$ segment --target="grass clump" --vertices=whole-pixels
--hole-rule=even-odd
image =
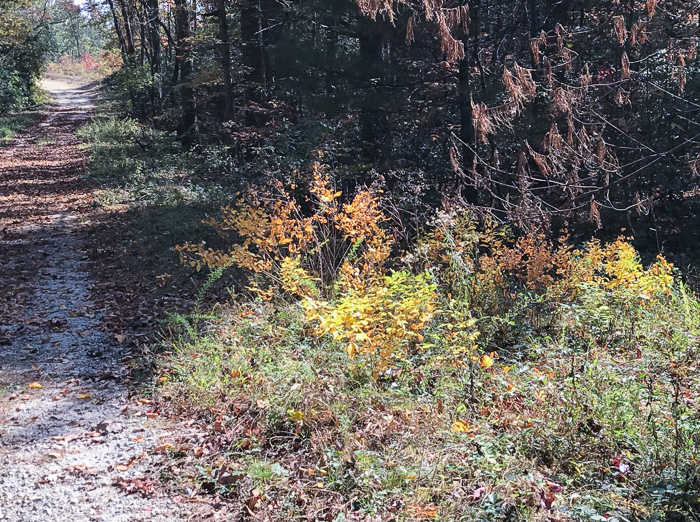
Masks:
[[[183,155],[174,134],[158,130],[141,124],[137,120],[112,117],[101,117],[94,120],[79,130],[78,134],[91,152],[89,175],[103,184],[106,190],[102,200],[103,204],[126,203],[137,206],[173,207],[180,205],[207,205],[221,201],[221,188],[216,184],[206,182],[197,176],[197,158]]]
[[[604,244],[593,240],[575,248],[565,236],[555,243],[536,231],[512,239],[507,230],[489,223],[479,225],[465,213],[441,213],[400,261],[376,191],[361,190],[345,204],[319,166],[315,168],[305,211],[280,186],[224,210],[220,219],[209,221],[231,244],[227,250],[214,250],[192,243],[179,248],[184,260],[201,269],[237,265],[250,271],[249,294],[217,308],[213,314],[174,318],[158,381],[175,407],[197,410],[209,436],[189,441],[182,449],[208,463],[210,473],[199,485],[260,518],[279,520],[310,518],[333,520],[669,520],[697,515],[698,392],[697,354],[700,335],[700,303],[662,256],[645,268],[627,238]],[[236,473],[235,485],[222,484],[221,474]]]
[[[38,115],[32,112],[21,112],[17,113],[10,113],[6,115],[0,116],[0,145],[14,137],[17,132],[26,127],[34,121],[35,121]]]

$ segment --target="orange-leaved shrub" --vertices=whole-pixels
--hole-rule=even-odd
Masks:
[[[406,256],[388,263],[397,246],[393,235],[384,227],[387,221],[376,192],[365,187],[344,202],[343,194],[335,189],[326,167],[315,164],[304,206],[279,182],[248,190],[236,205],[223,208],[220,218],[206,220],[232,245],[226,250],[214,250],[202,244],[185,244],[177,247],[183,261],[198,269],[234,265],[250,273],[249,289],[262,299],[291,298],[301,306],[307,321],[317,336],[329,335],[344,345],[350,358],[360,357],[370,362],[375,376],[415,352],[430,351],[454,367],[489,368],[495,357],[484,355],[505,345],[518,343],[525,323],[531,325],[530,334],[549,335],[571,320],[569,312],[574,305],[580,332],[590,337],[633,328],[645,303],[668,298],[674,285],[673,267],[661,256],[646,270],[630,241],[622,237],[605,245],[593,239],[574,249],[565,233],[559,240],[550,240],[544,232],[528,232],[514,240],[507,229],[489,220],[480,224],[466,212],[440,212]],[[627,321],[621,330],[616,321]]]
[[[212,269],[233,264],[251,273],[249,289],[264,299],[285,295],[299,298],[307,318],[319,336],[328,334],[345,345],[351,359],[359,356],[371,362],[375,376],[422,340],[421,332],[432,317],[435,304],[434,287],[426,273],[415,274],[405,270],[393,271],[386,264],[395,245],[394,237],[382,227],[386,220],[376,193],[369,189],[361,189],[346,203],[342,203],[342,193],[335,190],[325,168],[319,164],[314,164],[307,202],[310,209],[304,212],[299,202],[278,181],[269,188],[249,189],[236,206],[222,208],[221,218],[206,220],[233,244],[228,251],[211,249],[202,244],[186,244],[176,247],[182,259],[198,270],[207,267]]]
[[[528,323],[528,335],[544,334],[531,329],[548,328],[552,331],[560,327],[563,312],[573,306],[589,319],[593,312],[616,310],[618,321],[629,320],[626,328],[633,328],[636,315],[651,302],[668,299],[675,284],[673,267],[662,255],[646,270],[629,239],[621,237],[606,244],[592,238],[577,249],[571,245],[567,232],[557,240],[551,240],[543,231],[530,231],[513,240],[507,229],[488,220],[480,225],[466,213],[442,212],[436,216],[429,231],[420,239],[408,259],[415,269],[419,267],[433,274],[439,289],[442,312],[451,310],[457,316],[444,322],[452,326],[445,336],[472,339],[484,349],[495,349],[499,343],[514,344],[523,341],[515,337],[524,335],[523,323]]]

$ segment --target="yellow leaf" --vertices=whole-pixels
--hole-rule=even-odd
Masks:
[[[479,362],[480,365],[482,369],[487,369],[493,365],[493,359],[489,355],[483,354]]]
[[[44,388],[44,386],[37,382],[33,382],[29,384],[28,387],[32,389],[40,389]]]
[[[452,426],[450,431],[454,433],[467,433],[469,432],[471,428],[469,423],[465,421],[455,421]]]
[[[298,422],[303,421],[305,416],[303,412],[299,410],[291,409],[287,411],[287,413],[292,420],[296,422]]]
[[[116,338],[119,343],[123,343],[126,338],[126,335],[122,333],[116,336]]]
[[[84,400],[91,398],[91,394],[89,393],[82,393],[78,395],[77,394],[77,399]]]

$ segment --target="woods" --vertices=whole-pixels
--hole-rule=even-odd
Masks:
[[[692,0],[94,0],[76,5],[66,1],[0,0],[0,105],[13,119],[48,96],[35,82],[43,74],[64,87],[42,82],[59,103],[44,109],[8,146],[24,152],[0,164],[11,175],[21,163],[21,182],[7,182],[7,216],[48,215],[46,229],[66,228],[79,246],[57,246],[58,258],[86,263],[62,269],[80,284],[115,380],[136,390],[122,416],[129,434],[160,429],[138,452],[106,465],[118,494],[116,514],[149,500],[169,519],[381,521],[425,520],[532,521],[679,521],[699,518],[700,342],[700,3]],[[40,273],[34,290],[7,276],[13,318],[0,325],[0,342],[43,345],[41,320],[19,317],[51,283]],[[35,207],[39,196],[56,204],[49,181],[29,194],[33,169],[41,180],[60,175],[75,204],[52,214]],[[105,428],[79,440],[134,447],[140,436],[127,441]],[[83,158],[58,170],[26,157],[61,159],[61,143],[72,143],[67,155]],[[51,389],[60,408],[63,395],[44,380],[37,362],[28,390]],[[0,239],[16,250],[36,248],[10,227]],[[85,333],[81,324],[67,353],[81,362]],[[30,375],[25,368],[21,378],[0,376],[0,406],[11,403],[2,385]],[[87,311],[64,310],[66,331]],[[100,386],[80,390],[77,401],[101,396]],[[73,127],[59,130],[55,124],[69,112]],[[81,97],[100,86],[94,105]],[[97,418],[103,410],[97,399],[88,413]],[[14,211],[12,189],[25,197]],[[92,86],[68,91],[72,81]]]
[[[185,147],[221,141],[248,164],[252,147],[274,150],[287,134],[322,121],[327,130],[306,148],[321,148],[347,170],[354,170],[356,154],[344,154],[340,149],[354,150],[391,184],[424,178],[426,202],[447,194],[471,203],[498,219],[528,227],[550,220],[591,223],[597,229],[608,219],[619,227],[621,209],[646,216],[652,207],[692,189],[698,159],[697,54],[698,8],[693,2],[535,2],[306,2],[287,4],[272,2],[212,2],[194,6],[183,0],[170,6],[117,0],[110,4],[112,26],[127,68],[121,73],[136,75],[146,65],[149,88],[130,92],[135,117],[157,120],[159,128],[177,128]],[[259,156],[260,169],[277,170],[278,158]],[[369,180],[349,173],[346,181],[363,183]]]

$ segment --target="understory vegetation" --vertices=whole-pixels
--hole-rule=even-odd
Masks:
[[[14,136],[16,132],[26,126],[34,119],[35,115],[27,112],[23,112],[16,114],[12,114],[0,117],[0,144]]]
[[[679,271],[661,255],[644,265],[631,237],[604,240],[575,238],[565,227],[521,230],[479,216],[467,208],[447,205],[416,226],[402,221],[401,201],[380,182],[346,191],[340,175],[325,163],[326,154],[316,152],[310,167],[255,183],[222,174],[214,184],[212,171],[228,172],[215,148],[181,153],[173,133],[154,130],[131,119],[98,118],[80,132],[93,154],[89,174],[105,186],[100,205],[165,211],[144,233],[180,259],[179,278],[194,276],[200,289],[192,306],[164,322],[163,340],[152,350],[153,384],[160,408],[196,427],[170,448],[161,480],[186,496],[208,495],[239,508],[241,516],[267,520],[691,520],[698,516],[698,350],[700,346],[700,302]]]
[[[243,511],[265,519],[384,520],[679,520],[697,516],[698,388],[697,356],[700,327],[700,302],[663,256],[645,269],[628,238],[572,244],[564,231],[557,242],[538,231],[515,236],[507,227],[477,220],[466,210],[439,211],[401,256],[380,190],[362,189],[349,199],[334,189],[333,173],[316,163],[305,188],[255,188],[207,222],[222,235],[222,250],[194,242],[177,247],[184,262],[211,273],[202,293],[232,265],[249,273],[249,281],[211,312],[173,316],[157,379],[161,392],[183,411],[198,410],[211,428],[210,435],[176,450],[202,458],[197,468],[185,472],[190,484],[240,504]],[[304,191],[304,212],[288,190]]]

